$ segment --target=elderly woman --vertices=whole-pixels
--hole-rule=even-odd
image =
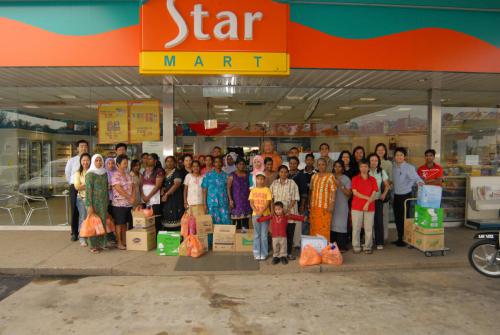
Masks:
[[[106,222],[108,210],[108,203],[109,199],[108,190],[108,178],[106,169],[104,167],[104,161],[101,155],[96,154],[91,157],[91,164],[85,176],[85,193],[86,191],[85,203],[88,215],[97,215],[101,220],[105,229],[106,229]],[[88,243],[90,248],[90,252],[97,253],[106,247],[106,238],[105,235],[88,238]]]
[[[318,172],[312,176],[311,180],[309,197],[310,201],[310,234],[314,236],[319,234],[325,237],[329,242],[330,238],[330,227],[332,212],[334,207],[336,186],[334,176],[331,172],[327,172],[327,161],[323,158],[319,158],[317,161]]]

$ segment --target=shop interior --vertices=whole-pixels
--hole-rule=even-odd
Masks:
[[[296,145],[303,153],[317,152],[321,142],[329,143],[332,153],[349,150],[361,144],[369,152],[381,141],[391,149],[400,146],[408,148],[410,164],[421,165],[428,141],[429,125],[428,114],[429,90],[440,90],[441,114],[441,163],[445,169],[446,177],[444,195],[445,221],[463,223],[465,202],[465,184],[467,176],[500,176],[500,74],[436,73],[422,72],[346,70],[292,70],[290,77],[242,77],[229,75],[214,77],[177,77],[140,76],[137,68],[108,68],[0,68],[0,225],[12,226],[37,225],[63,226],[67,223],[64,169],[66,162],[75,152],[74,142],[79,139],[89,140],[91,151],[113,156],[113,145],[98,143],[98,112],[100,103],[114,101],[158,100],[162,104],[165,100],[165,85],[174,85],[174,151],[178,156],[184,153],[207,154],[216,145],[226,148],[241,148],[249,159],[265,138],[274,139],[277,151],[285,157],[288,149]],[[129,148],[129,155],[136,159],[143,151],[143,143],[132,143]],[[18,192],[40,199],[22,210],[25,199]],[[218,120],[216,129],[205,129],[203,120]],[[34,212],[27,221],[27,214],[30,210]]]

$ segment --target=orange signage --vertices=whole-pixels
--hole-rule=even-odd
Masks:
[[[289,6],[270,0],[254,0],[250,1],[220,0],[150,0],[142,6],[141,13],[142,37],[142,51],[199,51],[208,52],[213,51],[268,52],[287,52],[287,25],[289,17]]]

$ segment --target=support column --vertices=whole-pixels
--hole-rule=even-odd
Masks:
[[[173,155],[174,151],[175,142],[174,129],[174,87],[173,83],[172,78],[166,76],[163,81],[162,108],[162,122],[163,135],[162,139],[163,145],[163,158]]]
[[[441,91],[437,89],[430,89],[428,92],[428,148],[433,148],[436,152],[436,162],[440,164],[441,156],[441,141],[442,131],[441,126],[442,122],[441,107]]]

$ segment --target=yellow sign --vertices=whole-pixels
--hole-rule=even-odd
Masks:
[[[129,103],[130,136],[129,141],[131,143],[141,143],[144,141],[160,141],[160,105],[158,100],[151,100],[149,101],[133,101]]]
[[[98,142],[101,144],[115,144],[119,142],[127,142],[129,137],[128,116],[128,105],[126,101],[116,101],[114,102],[104,102],[99,104],[98,111]]]
[[[289,55],[285,53],[245,52],[160,52],[147,51],[141,52],[140,63],[140,74],[164,74],[187,75],[198,75],[202,74],[209,75],[231,74],[244,75],[289,75]]]

